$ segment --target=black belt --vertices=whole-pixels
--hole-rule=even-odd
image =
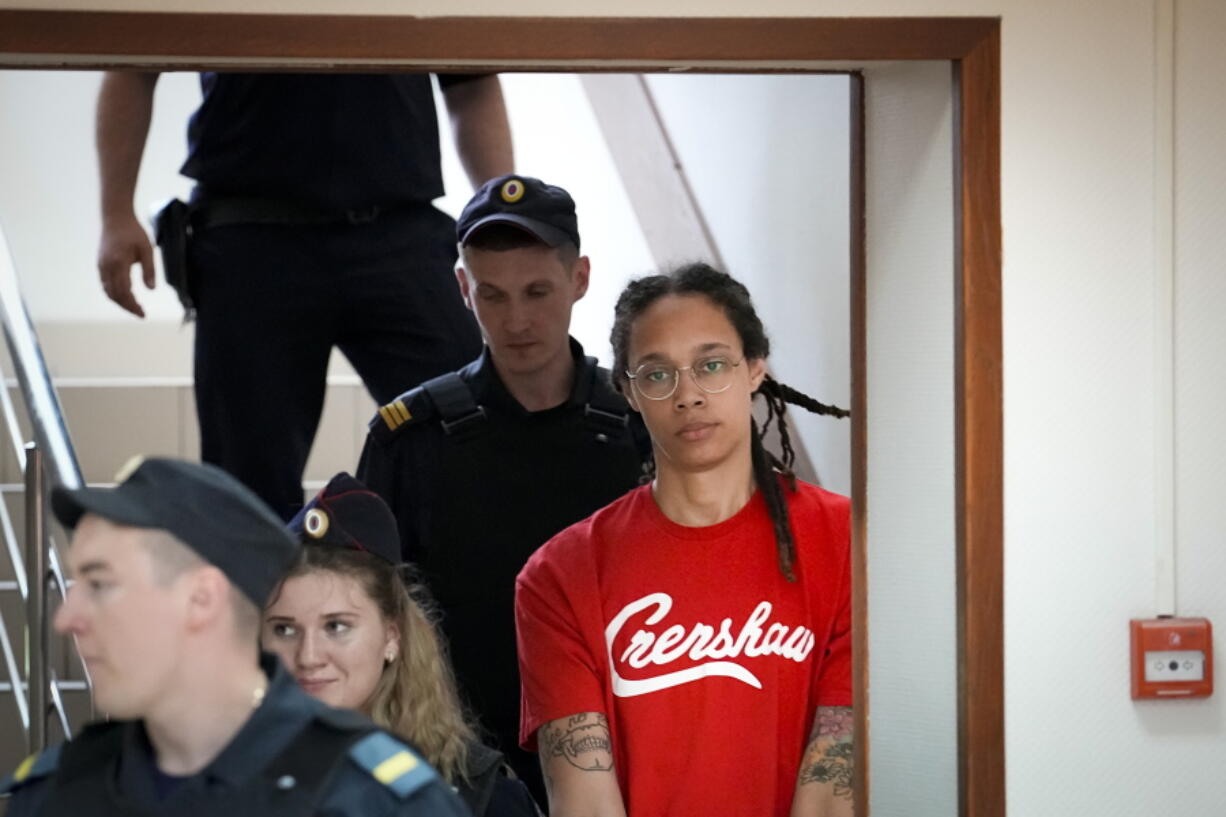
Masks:
[[[242,224],[303,225],[338,224],[347,223],[353,225],[369,224],[383,215],[412,209],[413,205],[400,204],[381,206],[377,205],[343,210],[328,210],[294,201],[258,198],[231,198],[200,199],[191,204],[191,223],[194,229],[207,229],[213,227]],[[423,203],[414,206],[421,207],[430,205]]]

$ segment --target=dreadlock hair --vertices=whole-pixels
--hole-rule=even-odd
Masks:
[[[643,277],[630,282],[618,297],[610,339],[614,357],[614,382],[619,391],[625,391],[629,341],[634,321],[653,303],[667,295],[702,295],[722,310],[739,337],[746,358],[764,360],[769,356],[770,343],[747,288],[733,277],[702,262],[694,262],[665,273]],[[822,403],[766,375],[755,394],[763,396],[768,414],[760,430],[755,419],[751,421],[751,459],[755,484],[763,495],[774,529],[780,571],[788,581],[794,581],[795,544],[784,489],[796,491],[796,478],[793,471],[795,455],[785,414],[787,402],[814,413],[842,418],[850,415],[846,410]],[[761,441],[774,423],[780,439],[781,457],[767,450]],[[654,466],[647,466],[648,477],[654,472]]]

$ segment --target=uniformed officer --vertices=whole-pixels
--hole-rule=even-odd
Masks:
[[[257,641],[262,603],[297,555],[298,545],[268,508],[236,481],[216,468],[167,459],[142,461],[116,489],[54,490],[51,503],[58,519],[74,531],[68,562],[75,581],[54,620],[58,631],[73,635],[93,681],[96,706],[114,720],[90,725],[72,741],[27,759],[0,787],[13,794],[8,816],[205,815],[276,817],[283,815],[464,815],[468,811],[413,750],[354,713],[329,708],[306,695],[272,657],[258,655]]]
[[[442,622],[461,687],[515,769],[543,803],[544,795],[536,756],[518,749],[519,685],[513,609],[515,577],[534,550],[559,531],[600,508],[636,485],[642,471],[641,427],[610,384],[609,375],[568,335],[572,307],[587,291],[591,261],[581,254],[574,201],[566,191],[533,178],[512,175],[495,178],[483,185],[461,214],[457,227],[461,258],[457,276],[465,302],[475,315],[486,345],[479,358],[458,371],[429,381],[382,407],[372,421],[357,476],[388,502],[397,518],[406,559],[418,563],[443,612]]]
[[[429,74],[311,74],[206,72],[200,76],[203,98],[188,127],[188,156],[180,171],[195,182],[188,214],[180,204],[163,212],[157,233],[168,281],[180,270],[178,291],[196,315],[194,374],[202,459],[233,473],[287,520],[303,503],[302,476],[323,409],[328,362],[334,345],[346,355],[377,403],[387,402],[404,389],[464,364],[480,351],[480,336],[456,289],[452,275],[456,259],[453,220],[431,204],[443,194],[437,114]],[[139,261],[146,287],[155,284],[151,244],[133,208],[133,196],[159,75],[117,70],[104,75],[96,109],[102,214],[98,264],[104,290],[118,305],[142,318],[145,312],[134,296],[131,268]],[[514,168],[510,132],[498,75],[439,75],[457,151],[473,186]]]
[[[384,501],[351,476],[343,472],[334,476],[287,526],[303,543],[302,554],[265,608],[262,647],[277,655],[307,693],[334,706],[362,711],[377,724],[409,740],[478,817],[540,817],[528,791],[508,770],[502,754],[484,745],[458,695],[455,678],[435,621],[435,609],[427,591],[411,580],[413,570],[402,563],[400,539],[392,513]]]

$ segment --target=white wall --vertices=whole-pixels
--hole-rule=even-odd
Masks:
[[[957,770],[955,601],[954,440],[953,407],[954,359],[949,328],[953,309],[953,259],[952,112],[948,65],[939,62],[879,67],[865,72],[866,250],[868,455],[867,460],[867,567],[869,712],[871,725],[871,815],[951,815],[957,812]]]
[[[1128,698],[1126,619],[1153,613],[1152,314],[1153,3],[1149,0],[836,0],[815,4],[808,0],[624,0],[616,5],[588,0],[522,0],[514,13],[569,15],[1002,15],[1005,415],[1007,742],[1009,812],[1016,816],[1218,814],[1225,800],[1222,692],[1207,701],[1134,705]],[[1219,3],[1180,0],[1178,128],[1179,456],[1177,495],[1182,611],[1226,622],[1218,487],[1226,449],[1214,411],[1222,402],[1220,350],[1226,341],[1218,307],[1223,211],[1220,135],[1226,128],[1221,102],[1223,20]],[[463,14],[507,14],[504,4],[483,0],[423,0],[407,8],[397,0],[228,0],[209,5],[218,9]],[[107,0],[107,8],[193,9],[200,0]],[[5,5],[71,7],[71,0],[4,0]],[[911,749],[925,751],[921,735]]]
[[[1176,19],[1177,133],[1176,143],[1177,223],[1176,377],[1178,530],[1185,549],[1178,564],[1178,592],[1184,609],[1191,615],[1217,615],[1217,624],[1225,629],[1223,579],[1226,575],[1226,549],[1221,544],[1226,525],[1226,506],[1219,491],[1226,479],[1226,427],[1222,422],[1221,406],[1226,398],[1226,327],[1226,277],[1222,270],[1226,255],[1226,157],[1221,136],[1226,129],[1226,98],[1220,81],[1226,74],[1226,51],[1222,48],[1226,25],[1226,5],[1214,0],[1186,0],[1179,5]],[[1199,722],[1199,731],[1220,739],[1224,710],[1220,703],[1185,706],[1186,718]],[[1142,710],[1150,728],[1161,727],[1149,710]],[[1226,783],[1221,791],[1226,800]]]
[[[100,225],[97,163],[93,146],[93,115],[100,74],[93,72],[47,72],[0,71],[0,82],[0,219],[21,278],[27,303],[36,321],[128,321],[133,319],[104,298],[99,285],[95,262]],[[185,123],[201,98],[196,74],[165,74],[158,82],[149,142],[135,198],[138,217],[149,217],[158,203],[175,195],[185,197],[191,186],[177,172],[186,155]],[[154,292],[136,292],[152,321],[176,321],[182,314],[174,293],[160,283]]]
[[[772,341],[771,368],[777,378],[823,402],[850,407],[849,230],[850,95],[846,76],[800,76],[650,75],[649,86],[727,270],[749,287]],[[792,408],[788,414],[823,485],[835,491],[850,494],[850,423]]]
[[[1144,815],[1155,813],[1217,814],[1226,800],[1222,693],[1205,701],[1133,703],[1128,698],[1127,619],[1154,616],[1154,304],[1153,114],[1154,20],[1152,3],[1083,4],[1046,22],[1038,14],[1005,16],[1004,95],[1006,526],[1006,630],[1009,797],[1012,813]],[[1226,28],[1219,6],[1179,2],[1178,7],[1179,150],[1176,290],[1179,294],[1177,394],[1177,550],[1183,614],[1226,620],[1226,596],[1221,589],[1220,500],[1205,493],[1225,452],[1213,421],[1222,396],[1220,360],[1209,351],[1226,339],[1220,311],[1218,273],[1223,193],[1203,183],[1220,164],[1222,41]]]

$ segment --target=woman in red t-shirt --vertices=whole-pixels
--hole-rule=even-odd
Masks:
[[[744,285],[702,263],[631,282],[618,300],[612,336],[615,380],[652,435],[655,479],[556,536],[533,556],[519,576],[516,601],[523,698],[521,741],[540,750],[553,815],[664,817],[668,815],[851,815],[851,744],[849,503],[847,499],[795,480],[783,404],[788,401],[819,413],[847,416],[773,380],[765,370],[770,344]],[[755,393],[767,400],[768,420],[778,424],[783,458],[766,451],[750,409]]]

